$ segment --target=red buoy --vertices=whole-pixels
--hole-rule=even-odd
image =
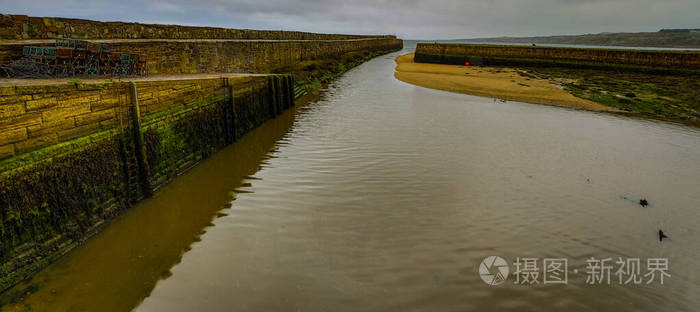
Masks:
[[[465,66],[469,66],[471,64],[469,62],[465,62]]]

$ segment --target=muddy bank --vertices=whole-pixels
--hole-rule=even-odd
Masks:
[[[508,68],[484,67],[468,67],[456,65],[450,65],[419,63],[414,63],[414,54],[406,54],[396,58],[395,77],[402,81],[424,87],[442,90],[496,98],[501,99],[560,106],[599,111],[617,111],[616,109],[599,104],[589,100],[578,98],[563,89],[561,85],[566,80],[548,80],[523,76],[514,69]]]
[[[696,75],[653,74],[627,71],[604,71],[592,69],[567,68],[559,67],[519,67],[520,73],[527,77],[550,80],[561,80],[565,90],[576,96],[643,117],[681,122],[689,125],[700,126],[700,76]]]

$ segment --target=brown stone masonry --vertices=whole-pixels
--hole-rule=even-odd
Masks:
[[[93,39],[114,39],[119,38],[142,39],[256,39],[279,40],[285,39],[302,40],[318,40],[364,38],[382,36],[371,36],[311,33],[291,31],[275,31],[240,29],[232,29],[209,27],[201,27],[174,25],[145,24],[118,22],[104,22],[80,19],[45,17],[31,17],[24,15],[0,15],[0,39],[49,39],[62,37],[66,38]]]
[[[467,44],[441,44],[419,43],[416,49],[416,61],[433,63],[440,62],[448,62],[455,63],[465,59],[477,57],[486,59],[490,58],[502,62],[512,61],[545,62],[555,62],[575,64],[587,64],[604,66],[609,65],[635,66],[687,70],[700,70],[700,52],[694,51],[688,51],[620,49],[579,48],[497,45]]]

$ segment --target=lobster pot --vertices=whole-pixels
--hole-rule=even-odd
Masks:
[[[112,52],[112,44],[110,43],[100,43],[100,52],[104,52],[108,53]]]
[[[123,76],[146,75],[147,71],[146,64],[146,56],[134,53],[113,52],[114,44],[107,42],[97,42],[66,38],[57,38],[54,46],[22,46],[22,58],[9,64],[0,65],[0,74],[9,77],[31,77],[35,78],[46,77],[102,76]]]
[[[56,51],[56,56],[59,58],[64,59],[68,59],[73,57],[72,49],[66,48],[57,48]]]
[[[51,57],[55,57],[56,55],[56,48],[49,47],[46,47],[42,48],[43,52],[42,55],[44,56]]]
[[[99,43],[89,42],[87,44],[87,50],[91,53],[97,54],[100,53],[101,48]]]

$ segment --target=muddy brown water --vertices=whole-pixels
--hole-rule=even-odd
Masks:
[[[505,311],[542,310],[569,311],[694,311],[700,307],[700,130],[670,123],[492,99],[420,88],[393,79],[394,58],[405,51],[378,58],[352,70],[328,87],[321,99],[299,107],[266,124],[188,172],[115,220],[102,232],[25,283],[3,294],[0,300],[7,311],[290,311]],[[542,274],[537,285],[517,285],[513,274],[501,285],[486,285],[479,276],[479,263],[489,255],[505,258],[512,274],[516,258],[557,258],[568,260],[568,284],[544,284]],[[640,258],[644,275],[648,258],[668,258],[669,269],[664,284],[619,284],[613,268],[610,285],[587,285],[587,261],[592,259]],[[672,240],[659,242],[657,232],[661,228]],[[637,205],[640,198],[648,199],[650,207]]]

